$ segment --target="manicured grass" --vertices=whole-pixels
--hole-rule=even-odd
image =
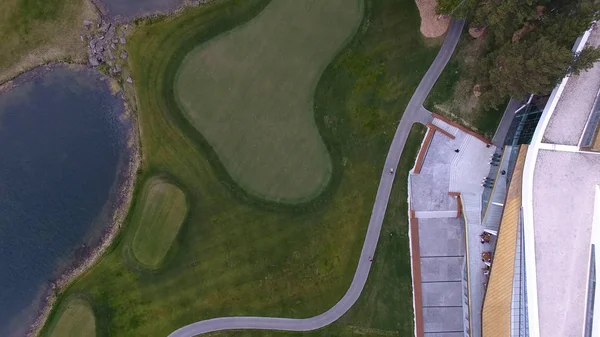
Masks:
[[[51,61],[64,60],[70,60],[82,62],[86,59],[85,43],[80,41],[80,32],[83,27],[82,20],[96,19],[96,11],[89,0],[1,0],[0,5],[0,83],[1,83],[36,65]]]
[[[88,337],[93,337],[96,335],[94,314],[88,304],[83,300],[74,298],[67,301],[64,305],[64,310],[57,317],[56,325],[52,328],[51,327],[50,337],[79,337],[83,336]]]
[[[152,179],[147,181],[139,202],[134,210],[131,222],[131,226],[137,228],[133,239],[132,248],[133,253],[139,262],[146,266],[155,267],[160,264],[171,246],[184,220],[188,210],[185,194],[176,186],[160,179]]]
[[[168,253],[169,257],[157,271],[149,272],[129,262],[127,251],[136,229],[129,222],[111,249],[94,268],[83,276],[61,295],[80,294],[93,301],[99,332],[116,336],[165,336],[177,328],[201,319],[233,315],[261,315],[291,317],[307,317],[323,312],[337,302],[346,291],[353,277],[371,213],[385,158],[399,119],[416,87],[438,51],[438,46],[426,46],[419,31],[419,14],[413,0],[366,0],[364,6],[364,17],[355,37],[327,67],[320,78],[315,92],[313,108],[317,127],[331,157],[332,176],[325,190],[313,200],[297,205],[284,205],[266,201],[248,194],[233,181],[206,140],[186,121],[175,100],[173,86],[177,70],[186,55],[198,45],[251,19],[269,4],[265,0],[216,1],[209,5],[187,10],[179,17],[159,20],[140,26],[128,42],[130,59],[138,100],[144,165],[133,202],[138,205],[145,181],[157,176],[168,175],[184,190],[189,201],[189,214]],[[50,324],[57,318],[52,314]]]
[[[367,283],[358,301],[344,316],[329,326],[316,331],[305,333],[262,331],[231,331],[208,334],[207,337],[225,336],[234,337],[246,336],[259,337],[271,336],[278,337],[289,337],[312,336],[317,337],[374,336],[414,336],[414,330],[410,256],[409,243],[408,208],[407,200],[408,196],[407,181],[409,172],[413,166],[426,130],[422,124],[414,124],[401,157],[381,232],[376,253]]]
[[[481,39],[473,39],[465,29],[453,55],[424,103],[425,107],[429,110],[445,116],[489,138],[493,136],[504,112],[505,104],[494,109],[484,109],[473,93],[473,88],[476,82],[472,71],[485,51],[486,41]]]
[[[353,36],[362,18],[362,0],[301,1],[293,0],[280,0],[272,2],[252,21],[197,47],[185,58],[176,78],[175,93],[184,114],[206,139],[216,152],[227,171],[238,184],[251,193],[267,199],[284,202],[297,202],[311,199],[318,195],[328,183],[332,169],[331,160],[315,123],[313,108],[314,92],[322,72],[344,43]]]

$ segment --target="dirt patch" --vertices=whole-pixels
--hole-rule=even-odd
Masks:
[[[444,34],[447,30],[449,26],[450,18],[444,15],[442,16],[436,14],[435,9],[437,5],[437,0],[415,0],[418,7],[421,19],[421,23],[420,30],[422,34],[426,37],[431,38],[438,37]]]

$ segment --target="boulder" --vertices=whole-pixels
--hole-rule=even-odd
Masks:
[[[128,54],[127,53],[126,51],[123,51],[120,56],[122,60],[123,58],[124,60],[127,59]]]

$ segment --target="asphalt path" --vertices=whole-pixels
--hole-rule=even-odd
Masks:
[[[442,46],[434,61],[424,76],[408,104],[399,124],[388,153],[378,189],[366,236],[355,274],[351,284],[345,295],[329,310],[319,315],[309,318],[301,319],[266,317],[252,317],[244,316],[215,318],[196,322],[185,326],[171,333],[168,337],[189,337],[216,331],[246,329],[296,331],[306,331],[315,330],[326,326],[337,320],[351,308],[358,299],[366,283],[371,266],[371,260],[374,255],[388,203],[395,175],[390,173],[390,169],[396,170],[409,133],[413,123],[429,123],[432,119],[431,114],[423,108],[423,103],[453,53],[463,28],[464,21],[452,21]]]

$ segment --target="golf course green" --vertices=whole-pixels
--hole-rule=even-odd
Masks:
[[[53,337],[79,337],[83,336],[88,337],[95,337],[95,320],[93,312],[87,303],[83,300],[74,298],[67,301],[67,302],[64,306],[64,311],[58,315],[57,324],[51,329],[50,336]]]
[[[133,240],[132,247],[133,253],[139,262],[146,266],[155,267],[161,263],[177,234],[184,220],[188,210],[185,194],[176,186],[160,179],[152,179],[147,181],[139,203],[134,210],[131,222],[133,227],[137,228]]]
[[[295,0],[279,0],[272,2],[253,20],[198,46],[184,59],[175,82],[175,93],[184,114],[208,141],[229,173],[238,184],[252,193],[270,200],[294,202],[311,199],[325,187],[329,180],[332,168],[331,160],[315,123],[313,110],[315,89],[320,76],[345,41],[353,35],[361,20],[362,0],[301,1]]]
[[[409,99],[437,52],[439,45],[423,39],[419,31],[419,16],[414,0],[350,0],[320,1],[218,0],[206,5],[190,8],[176,16],[141,21],[126,43],[137,97],[143,166],[138,178],[132,209],[122,232],[99,262],[61,294],[60,298],[78,294],[89,300],[95,311],[98,336],[165,336],[181,326],[206,318],[242,315],[292,317],[309,317],[327,310],[344,295],[353,277],[371,214],[384,162],[396,128]],[[368,297],[361,312],[373,318],[372,309],[377,306],[376,320],[355,320],[358,330],[384,324],[401,336],[412,335],[412,307],[407,235],[399,235],[390,245],[389,264],[394,266],[380,284],[367,285],[366,291],[381,289]],[[142,268],[129,257],[134,249],[138,228],[162,229],[158,222],[135,219],[152,218],[140,213],[154,211],[146,205],[148,186],[165,176],[185,193],[187,213],[167,252],[168,257],[153,270]],[[220,44],[224,49],[237,34],[247,34],[265,26],[256,41],[240,45],[243,51],[221,56],[237,73],[218,67],[219,55],[203,55],[217,52]],[[212,88],[185,73],[196,57],[210,63],[193,65],[200,73],[202,69],[226,76],[221,81],[237,85],[234,93],[215,80]],[[289,58],[259,72],[242,66],[245,57],[271,57],[264,47]],[[243,154],[227,143],[228,138],[262,145]],[[250,96],[244,101],[244,89],[278,104],[290,103],[289,109],[270,107],[268,102],[253,102]],[[406,205],[388,208],[400,215],[389,219],[406,231]],[[65,302],[60,300],[41,335],[49,336],[48,327],[58,320]],[[405,201],[406,180],[401,180],[395,200]],[[296,56],[283,53],[283,48],[308,48]],[[296,2],[321,13],[301,14]],[[332,33],[337,43],[323,42]],[[189,89],[181,86],[187,80],[192,81]],[[272,145],[261,141],[263,136],[271,139]],[[259,60],[255,60],[256,67],[267,67]],[[301,69],[287,69],[284,64],[297,66]],[[254,110],[266,104],[268,111]],[[279,16],[269,13],[287,3],[278,10]],[[298,163],[298,158],[316,163]],[[256,157],[269,162],[265,167]],[[204,97],[196,102],[194,95]],[[311,174],[298,171],[302,167]],[[284,174],[286,167],[295,167]]]

